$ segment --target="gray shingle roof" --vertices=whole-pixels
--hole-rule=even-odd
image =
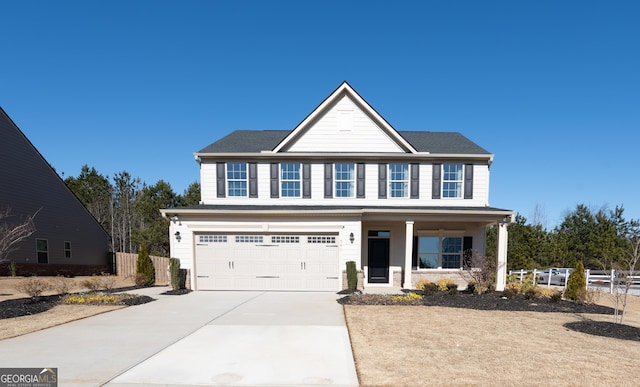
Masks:
[[[238,130],[209,145],[197,153],[251,153],[274,149],[291,131],[285,130]],[[459,133],[453,132],[399,131],[398,133],[414,147],[418,152],[427,152],[435,154],[491,154],[489,152]]]

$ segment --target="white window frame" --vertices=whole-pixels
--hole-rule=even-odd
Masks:
[[[430,232],[419,232],[418,235],[416,269],[420,271],[423,270],[451,270],[462,269],[464,264],[464,235],[460,232],[448,232],[444,233]],[[420,253],[428,253],[432,254],[437,253],[438,259],[437,268],[424,268],[420,267]],[[421,251],[421,247],[420,238],[438,238],[438,251]],[[448,238],[455,238],[459,239],[460,245],[460,250],[456,252],[443,252],[444,240]],[[445,255],[455,255],[459,257],[459,267],[450,267],[444,268],[443,265]]]
[[[354,198],[356,193],[356,178],[355,163],[335,163],[334,166],[334,197],[339,198]],[[349,173],[349,171],[342,171],[343,166],[350,166],[350,178],[345,178],[345,174]],[[348,184],[348,190],[349,196],[346,196],[341,193],[346,189],[342,187],[342,185]],[[340,168],[340,171],[337,169]]]
[[[409,164],[405,163],[393,163],[388,165],[388,175],[389,179],[388,183],[389,197],[392,198],[408,198],[410,190],[410,177]],[[393,187],[398,185],[402,186],[401,196],[397,195],[399,191]],[[399,167],[403,167],[404,171],[393,170]],[[403,175],[405,176],[398,176]],[[397,178],[402,177],[404,178]]]
[[[302,182],[301,163],[280,163],[280,196],[283,197],[294,198],[298,198],[302,197]],[[295,170],[289,170],[289,167],[297,167],[297,171]],[[297,177],[294,176],[297,174]]]
[[[249,182],[248,181],[248,167],[247,163],[237,162],[226,162],[227,196],[232,197],[248,197]],[[237,184],[239,183],[245,187],[233,187],[232,189],[232,183]],[[237,170],[236,171],[235,166],[242,167]]]
[[[446,199],[463,199],[464,181],[464,165],[459,163],[452,163],[450,164],[442,164],[442,171],[441,198]],[[448,169],[454,167],[459,167],[458,171],[452,171]],[[455,196],[448,196],[451,192],[455,193]],[[445,188],[451,186],[455,187],[453,189]]]

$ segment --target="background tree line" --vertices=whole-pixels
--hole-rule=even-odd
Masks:
[[[67,177],[64,181],[67,185],[102,226],[111,238],[111,247],[113,252],[137,252],[144,240],[151,255],[169,256],[169,222],[162,217],[158,209],[196,205],[200,202],[200,185],[197,181],[193,183],[181,194],[176,194],[169,183],[162,180],[153,185],[147,185],[138,178],[134,178],[126,171],[117,173],[111,178],[97,172],[95,168],[84,164],[78,177]]]
[[[508,270],[527,269],[537,269],[551,267],[574,267],[580,260],[586,268],[602,270],[619,269],[629,270],[628,265],[629,253],[632,248],[632,242],[640,236],[640,222],[636,220],[625,220],[623,206],[610,211],[603,209],[594,211],[581,203],[572,211],[568,213],[560,224],[551,230],[547,230],[538,222],[533,224],[527,223],[527,219],[521,215],[516,215],[515,222],[508,227]],[[497,238],[495,226],[487,230],[487,255],[495,259]]]

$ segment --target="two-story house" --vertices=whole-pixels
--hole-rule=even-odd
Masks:
[[[489,206],[489,170],[494,156],[459,133],[407,131],[397,131],[345,81],[293,130],[253,131],[235,131],[194,154],[201,173],[201,205],[160,210],[170,221],[171,252],[190,273],[191,287],[198,290],[339,290],[344,288],[346,262],[354,261],[363,274],[363,287],[393,286],[411,289],[420,278],[459,278],[460,271],[468,269],[466,257],[472,252],[485,254],[486,227],[498,225],[498,259],[497,290],[504,287],[506,276],[507,225],[515,213]]]

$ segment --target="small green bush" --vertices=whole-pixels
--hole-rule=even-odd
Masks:
[[[36,298],[42,295],[42,293],[50,289],[50,286],[48,282],[35,276],[24,279],[17,284],[16,289],[22,293],[28,294],[31,298]]]
[[[505,287],[504,292],[503,290],[503,295],[508,298],[512,298],[514,297],[521,292],[521,284],[518,282],[508,282]]]
[[[536,279],[532,271],[529,273],[525,274],[522,279],[521,286],[521,291],[524,295],[529,289],[536,287]]]
[[[170,280],[171,284],[173,290],[179,290],[183,287],[181,285],[180,260],[176,258],[170,258],[169,263]]]
[[[17,266],[15,262],[13,261],[12,260],[9,264],[9,268],[10,276],[12,277],[16,277],[17,275]]]
[[[445,292],[449,290],[449,285],[454,284],[455,284],[454,280],[449,278],[442,278],[436,281],[436,285],[440,291],[441,291]],[[457,286],[456,284],[456,288],[457,290]]]
[[[569,276],[565,290],[564,295],[565,299],[573,300],[579,302],[585,302],[587,296],[586,287],[586,276],[583,263],[579,260],[574,269]]]
[[[138,257],[136,267],[136,286],[155,286],[155,269],[152,261],[148,253],[145,242],[143,242],[140,249],[138,253]]]
[[[353,292],[357,290],[357,281],[358,283],[356,264],[354,261],[349,261],[346,263],[347,283],[349,292]]]

